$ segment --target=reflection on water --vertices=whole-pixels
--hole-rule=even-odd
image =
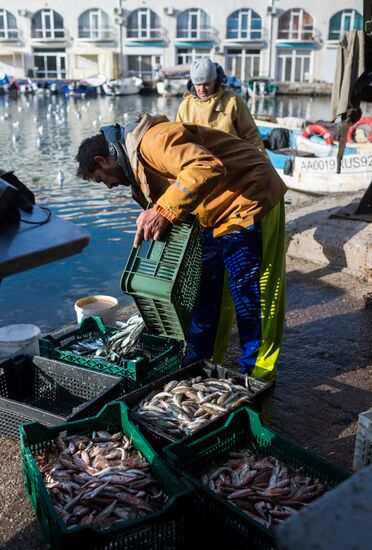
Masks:
[[[43,331],[49,331],[75,319],[73,304],[80,297],[92,294],[108,294],[116,297],[121,305],[131,304],[131,298],[122,294],[120,288],[120,277],[132,243],[138,207],[131,202],[129,190],[123,187],[110,192],[101,185],[82,182],[75,176],[76,168],[74,158],[81,140],[97,132],[101,125],[117,122],[122,123],[135,118],[139,112],[163,113],[174,119],[180,99],[138,95],[118,98],[101,97],[85,100],[52,96],[37,96],[27,98],[9,99],[5,96],[0,97],[0,167],[14,170],[17,176],[28,185],[35,194],[38,204],[48,206],[56,214],[87,227],[92,236],[90,243],[81,254],[19,274],[4,279],[0,286],[0,325],[16,323],[32,323],[40,326]],[[280,97],[272,100],[263,100],[249,104],[252,111],[280,116],[297,116],[307,118],[328,118],[329,98],[294,98]],[[292,200],[301,200],[301,194],[292,194]]]

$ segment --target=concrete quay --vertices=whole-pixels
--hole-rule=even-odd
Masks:
[[[277,95],[297,95],[320,96],[331,96],[332,90],[332,84],[330,83],[317,81],[311,82],[290,82],[276,81],[274,82],[277,87]]]
[[[337,194],[310,199],[300,207],[294,208],[287,204],[286,222],[287,232],[287,255],[291,258],[304,261],[308,261],[333,270],[342,271],[352,276],[372,283],[372,223],[368,222],[366,216],[355,216],[354,213],[359,203],[363,193],[357,193]],[[372,222],[372,214],[369,217]]]
[[[359,413],[372,407],[372,308],[368,307],[364,297],[372,291],[371,260],[372,226],[360,220],[329,217],[352,204],[357,204],[363,193],[359,193],[311,198],[299,206],[287,205],[287,231],[288,241],[286,319],[282,351],[279,361],[276,383],[272,392],[262,405],[262,418],[265,425],[332,463],[351,472]],[[0,547],[5,550],[46,550],[47,546],[38,521],[25,492],[19,441],[0,436],[1,453],[0,458]],[[238,369],[239,340],[235,325],[224,366]],[[120,312],[120,318],[127,319],[131,308]]]

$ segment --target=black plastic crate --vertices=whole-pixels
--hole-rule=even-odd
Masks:
[[[117,398],[121,391],[120,378],[37,356],[33,358],[23,355],[19,355],[0,364],[0,433],[9,436],[18,438],[18,425],[35,420],[47,425],[54,425],[62,422],[95,414],[107,403]]]
[[[123,395],[121,398],[131,410],[130,412],[132,420],[139,424],[142,430],[157,450],[161,451],[163,447],[177,440],[177,438],[165,433],[156,425],[145,422],[133,410],[143,398],[155,390],[161,391],[166,384],[172,380],[177,380],[190,379],[199,376],[203,378],[217,378],[222,380],[230,378],[237,384],[245,386],[246,380],[251,394],[247,403],[252,408],[259,411],[263,401],[268,395],[273,386],[273,382],[264,381],[248,376],[248,377],[238,372],[204,360],[200,360],[181,369],[176,372],[163,377],[126,395]],[[233,409],[231,408],[227,413],[212,421],[195,432],[199,437],[207,431],[210,431],[212,425],[216,428],[219,424],[224,422],[225,416],[229,414]],[[178,440],[182,440],[190,436],[186,436]]]

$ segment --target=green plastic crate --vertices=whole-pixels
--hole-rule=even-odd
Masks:
[[[137,249],[133,248],[130,254],[121,279],[121,288],[123,292],[132,296],[143,318],[149,333],[166,336],[181,341],[186,340],[191,321],[192,313],[199,289],[202,267],[199,223],[195,217],[178,225],[172,225],[164,234],[159,241],[143,241]]]
[[[138,429],[128,418],[128,410],[125,404],[116,402],[105,406],[97,416],[52,427],[46,427],[38,423],[25,424],[20,426],[22,460],[24,469],[25,487],[44,532],[50,548],[55,549],[77,548],[86,549],[114,549],[125,548],[133,550],[162,549],[176,550],[187,548],[193,497],[192,487],[187,481],[179,479],[153,449]],[[43,478],[38,469],[33,455],[50,447],[54,439],[61,433],[65,435],[82,434],[90,435],[95,430],[106,430],[113,433],[122,431],[131,438],[135,447],[140,450],[150,463],[153,475],[159,481],[170,498],[162,509],[132,521],[124,521],[112,528],[102,531],[88,526],[67,528],[61,517],[57,513],[45,486]]]
[[[232,449],[248,448],[261,457],[270,455],[296,468],[304,467],[306,474],[334,486],[348,478],[350,474],[329,463],[262,425],[258,413],[245,406],[231,412],[224,425],[199,438],[192,436],[186,440],[173,443],[164,448],[164,455],[167,462],[190,481],[196,489],[196,513],[201,524],[207,526],[211,536],[215,536],[223,548],[236,549],[252,549],[267,550],[275,547],[272,532],[250,518],[236,507],[201,483],[197,476],[198,472]]]
[[[160,377],[177,370],[181,367],[183,356],[183,343],[165,337],[143,333],[136,346],[138,356],[134,359],[121,359],[120,364],[111,363],[107,360],[90,356],[79,355],[65,348],[74,343],[89,338],[98,338],[105,334],[111,334],[120,329],[104,325],[100,317],[90,317],[85,319],[74,329],[59,337],[48,335],[39,339],[40,355],[65,362],[70,363],[109,374],[122,377],[122,390],[126,392],[131,391]]]

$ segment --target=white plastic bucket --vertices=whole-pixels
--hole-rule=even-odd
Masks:
[[[20,353],[32,356],[39,355],[39,340],[41,333],[39,327],[31,324],[16,324],[3,327],[0,328],[0,357],[8,357],[17,353]]]
[[[95,295],[81,298],[75,302],[75,309],[78,323],[86,317],[95,316],[101,317],[104,323],[108,325],[113,325],[116,323],[118,306],[118,302],[116,298],[104,295]]]

